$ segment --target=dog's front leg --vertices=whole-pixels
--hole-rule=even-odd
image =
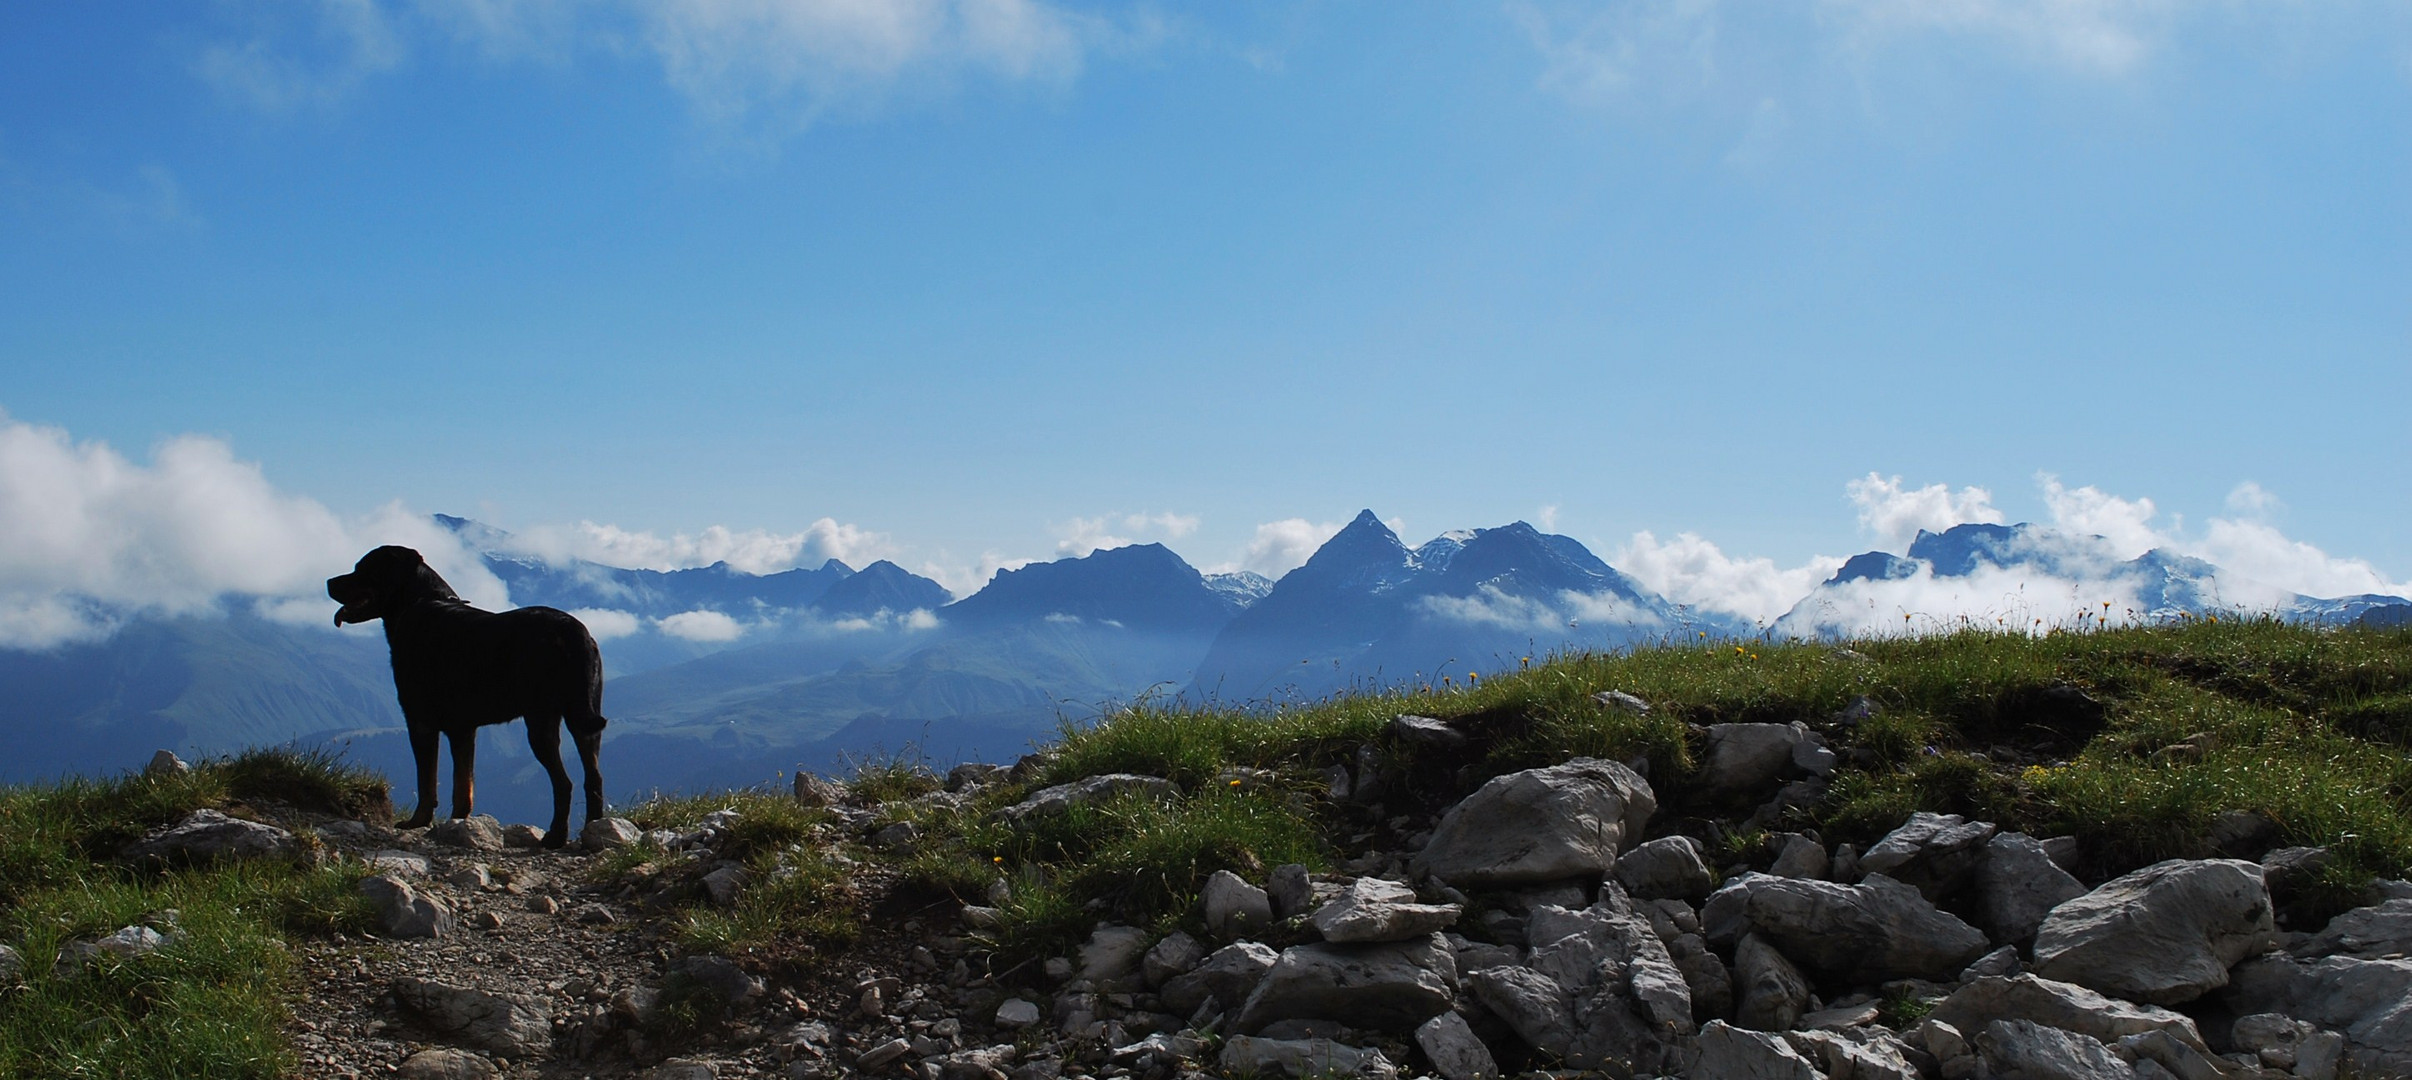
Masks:
[[[417,807],[413,815],[397,824],[398,828],[412,829],[425,827],[431,824],[434,816],[437,796],[437,760],[439,733],[431,727],[414,723],[409,726],[409,739],[414,758],[418,791]]]
[[[474,767],[476,728],[473,726],[447,732],[454,767],[454,784],[451,816],[456,819],[470,817],[473,811],[474,791]]]

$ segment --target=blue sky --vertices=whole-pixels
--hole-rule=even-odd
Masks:
[[[1202,565],[1277,569],[1362,506],[1396,520],[1409,540],[1526,517],[1660,573],[1802,580],[1834,557],[1893,542],[1903,513],[2134,527],[2300,586],[2411,579],[2412,15],[2397,4],[2037,0],[1089,6],[1021,0],[546,2],[542,0],[225,1],[176,5],[15,4],[0,9],[0,401],[19,455],[0,462],[18,516],[72,504],[105,529],[132,496],[91,494],[131,473],[182,484],[163,451],[187,449],[210,507],[282,507],[332,548],[398,511],[467,513],[577,551],[664,563],[746,551],[752,563],[889,556],[965,587],[998,562],[1161,538]],[[76,576],[23,553],[0,570],[20,586]]]

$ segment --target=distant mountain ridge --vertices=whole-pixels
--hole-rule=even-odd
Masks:
[[[1826,637],[1902,630],[1895,604],[1928,589],[1967,591],[2039,582],[2121,604],[2120,616],[2147,619],[2259,604],[2292,620],[2403,622],[2412,604],[2394,597],[2311,598],[2249,582],[2202,561],[2159,551],[2124,560],[2105,541],[2024,525],[1964,525],[1916,537],[1905,554],[1862,553],[1767,629],[1672,603],[1600,559],[1579,542],[1520,523],[1445,532],[1411,548],[1368,509],[1277,581],[1246,572],[1203,574],[1162,544],[1133,545],[1002,571],[966,598],[884,559],[858,571],[837,560],[758,576],[723,564],[665,572],[532,557],[509,534],[463,517],[438,517],[509,588],[512,601],[586,612],[606,651],[606,774],[616,794],[741,782],[794,765],[823,769],[912,747],[938,761],[1011,758],[1033,741],[1151,694],[1243,703],[1493,674],[1558,650],[1614,648],[1701,635]],[[136,618],[110,639],[38,653],[0,651],[0,724],[15,752],[0,759],[0,781],[122,769],[158,745],[204,756],[258,744],[343,742],[355,757],[401,777],[408,762],[381,637],[373,631],[274,621],[237,602],[222,617]],[[541,774],[514,732],[488,738],[481,798],[537,816],[546,797]]]

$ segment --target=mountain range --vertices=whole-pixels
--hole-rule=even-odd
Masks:
[[[934,762],[1010,758],[1063,723],[1083,723],[1146,696],[1232,703],[1278,703],[1353,689],[1464,681],[1555,652],[1699,638],[1767,635],[1832,638],[1977,622],[2063,625],[2085,617],[2149,620],[2245,607],[2300,621],[2401,623],[2412,607],[2396,596],[2307,597],[2240,580],[2203,561],[2160,551],[2122,560],[2106,541],[2027,525],[1963,525],[1917,536],[1904,554],[1859,554],[1769,627],[1669,602],[1571,540],[1522,523],[1446,533],[1411,548],[1367,510],[1277,582],[1249,573],[1205,575],[1161,544],[1132,545],[1003,571],[959,601],[936,582],[883,560],[857,570],[839,562],[756,575],[723,565],[659,572],[529,556],[507,534],[466,518],[438,517],[507,588],[512,601],[574,610],[597,631],[607,662],[605,775],[615,796],[753,782],[782,767],[842,771],[849,762],[915,752]],[[13,741],[0,782],[119,770],[165,745],[191,757],[268,744],[334,745],[398,778],[410,771],[380,634],[277,621],[230,602],[222,615],[132,619],[109,639],[36,652],[0,650],[0,727]],[[544,807],[542,775],[511,728],[486,737],[481,805],[525,819]]]

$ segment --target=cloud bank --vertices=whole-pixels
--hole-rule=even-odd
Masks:
[[[1200,517],[1167,512],[1154,514],[1141,512],[1092,518],[1073,517],[1069,522],[1052,527],[1058,538],[1056,553],[1059,558],[1083,557],[1091,553],[1156,540],[1177,540],[1194,532],[1200,524]]]
[[[706,566],[721,562],[746,573],[765,574],[798,567],[817,567],[833,557],[856,569],[897,553],[897,548],[886,535],[824,517],[791,534],[757,529],[738,531],[717,524],[694,534],[674,533],[666,537],[647,531],[632,531],[616,525],[582,521],[573,526],[537,526],[515,533],[509,542],[511,549],[558,564],[578,559],[624,568],[671,570]]]
[[[102,442],[75,442],[62,430],[0,417],[0,647],[41,648],[104,637],[130,617],[212,614],[227,593],[253,597],[260,614],[310,623],[328,621],[333,605],[324,596],[324,579],[347,570],[368,549],[388,542],[414,547],[466,598],[483,606],[509,606],[507,591],[448,531],[394,503],[358,520],[340,517],[316,501],[277,492],[256,463],[238,460],[227,443],[202,436],[180,436],[157,445],[148,463],[134,462]]]

